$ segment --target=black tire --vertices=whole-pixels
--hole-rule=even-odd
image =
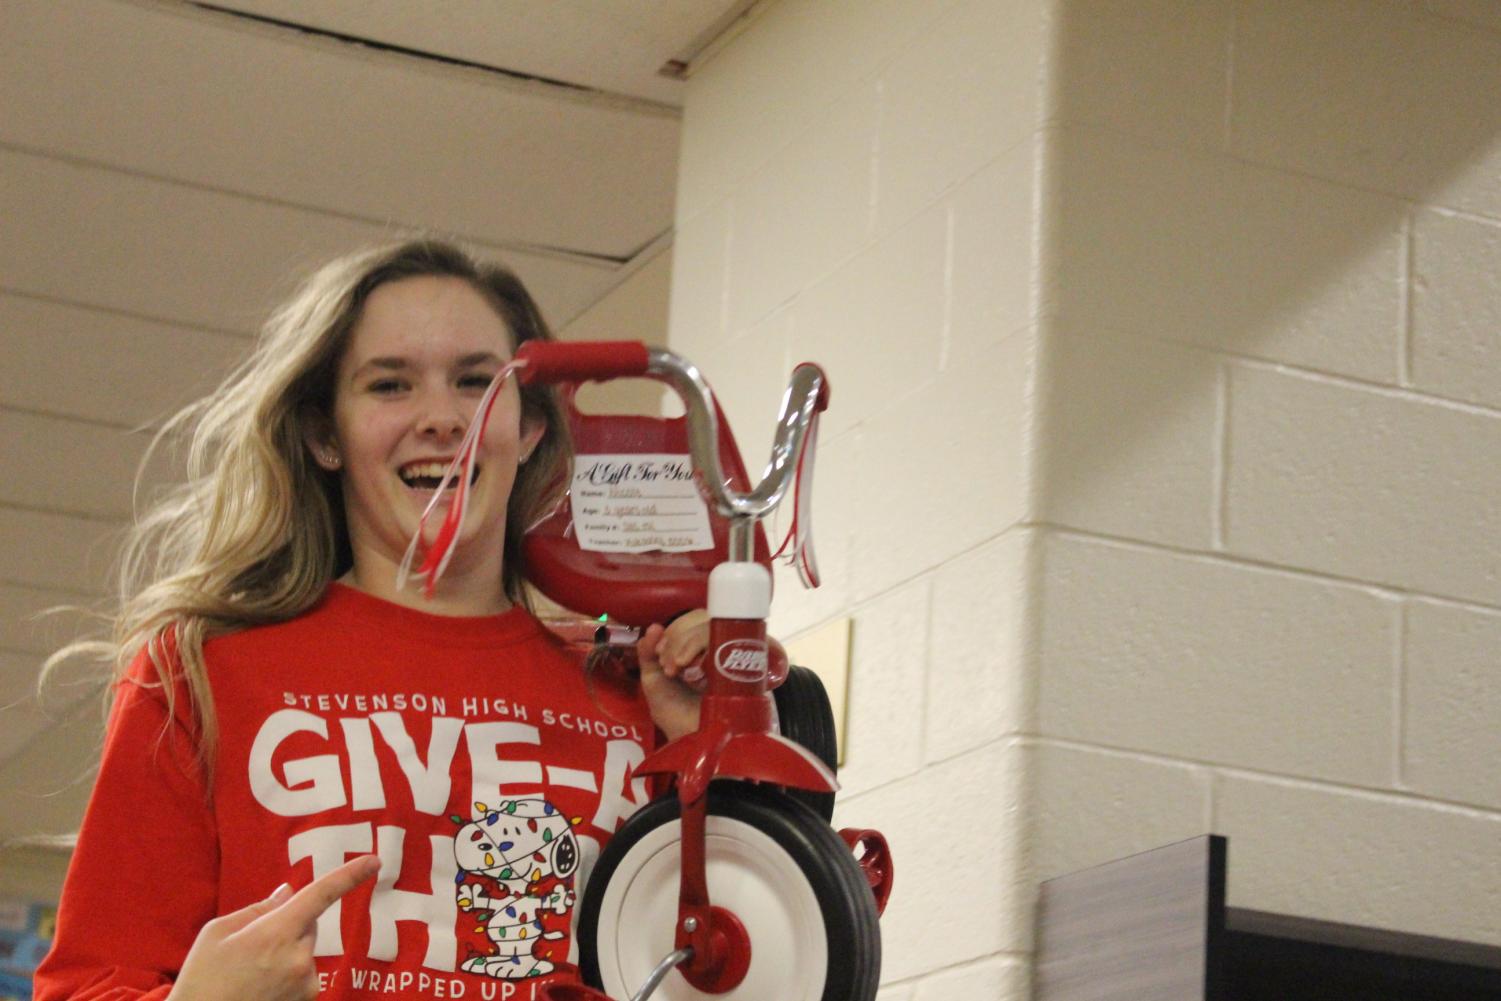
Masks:
[[[850,850],[821,817],[771,787],[735,781],[715,781],[709,791],[709,884],[711,901],[737,914],[752,936],[751,968],[741,985],[724,995],[701,994],[675,972],[657,989],[652,1001],[872,1001],[880,976],[880,935],[874,897]],[[632,997],[651,968],[671,950],[678,898],[680,805],[674,794],[659,798],[637,812],[611,837],[593,870],[582,896],[578,933],[580,964],[584,982],[617,998]],[[757,951],[758,927],[787,930],[788,942],[762,940]],[[813,967],[821,947],[824,973],[820,986]],[[755,913],[773,900],[774,908]]]
[[[773,690],[781,735],[797,743],[817,756],[829,769],[837,774],[837,738],[830,700],[820,678],[810,669],[793,664],[784,683]],[[827,823],[831,822],[836,794],[784,788],[787,795],[809,807]]]

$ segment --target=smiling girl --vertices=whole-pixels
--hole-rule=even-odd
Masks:
[[[630,775],[660,732],[672,739],[697,725],[697,697],[676,676],[703,648],[702,616],[649,630],[640,645],[641,688],[594,687],[528,609],[520,536],[549,506],[571,455],[562,413],[549,388],[505,383],[485,431],[454,556],[431,599],[396,587],[397,566],[488,385],[523,341],[551,337],[532,298],[514,275],[447,244],[426,239],[351,255],[319,269],[272,318],[254,352],[213,395],[176,417],[168,432],[192,431],[188,482],[138,522],[125,548],[121,603],[110,642],[74,644],[57,655],[102,654],[117,678],[101,768],[63,893],[54,948],[36,975],[36,998],[300,998],[366,995],[532,999],[540,985],[570,975],[572,909],[600,844],[645,798],[644,784]],[[593,728],[557,725],[578,717],[609,721]]]

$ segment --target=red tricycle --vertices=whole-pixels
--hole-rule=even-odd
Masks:
[[[605,645],[615,633],[605,622],[636,630],[690,608],[707,607],[711,619],[699,729],[652,752],[635,770],[673,787],[629,818],[606,844],[583,891],[577,938],[584,985],[553,985],[542,990],[548,1001],[643,1001],[649,996],[678,1001],[716,996],[743,1001],[871,1001],[881,970],[878,920],[892,885],[891,856],[879,832],[829,827],[836,783],[832,717],[821,684],[812,672],[788,665],[779,645],[767,637],[772,555],[761,526],[798,479],[790,543],[804,583],[817,586],[808,512],[818,415],[829,403],[828,380],[815,364],[798,365],[784,394],[770,460],[759,483],[750,485],[731,433],[700,370],[671,351],[630,343],[527,343],[513,362],[519,380],[562,383],[577,454],[567,501],[529,532],[524,543],[529,578],[549,599],[590,618],[585,645]],[[580,382],[626,377],[656,378],[676,390],[686,409],[682,418],[582,414],[573,404],[573,390]]]

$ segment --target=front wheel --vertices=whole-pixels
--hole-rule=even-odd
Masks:
[[[750,967],[743,981],[724,995],[703,994],[674,970],[656,991],[652,1001],[769,1001],[871,1001],[875,995],[880,971],[880,938],[874,899],[858,864],[836,834],[806,807],[773,790],[741,782],[721,781],[710,784],[707,826],[707,877],[711,902],[732,912],[743,923],[751,941]],[[615,998],[631,998],[657,963],[673,949],[680,883],[680,802],[671,794],[651,803],[632,816],[606,845],[584,891],[579,928],[580,963],[585,981]]]

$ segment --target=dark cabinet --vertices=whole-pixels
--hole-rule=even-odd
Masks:
[[[1338,1001],[1501,1001],[1501,948],[1224,906],[1228,842],[1221,836],[1203,836],[1044,882],[1039,903],[1035,1001]]]

